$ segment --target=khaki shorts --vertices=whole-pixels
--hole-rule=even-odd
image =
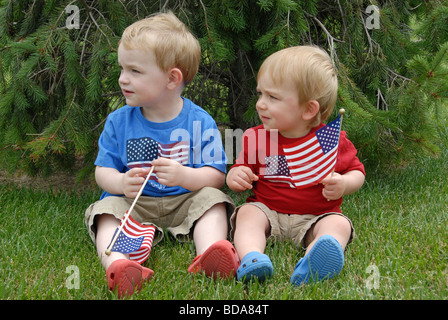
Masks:
[[[155,197],[141,196],[135,205],[131,215],[136,221],[146,225],[154,225],[156,228],[156,233],[154,237],[153,246],[163,238],[163,229],[167,229],[172,235],[182,242],[188,241],[194,224],[204,213],[216,204],[225,202],[228,218],[234,210],[235,206],[231,198],[218,189],[210,187],[205,187],[198,191],[173,196]],[[92,241],[95,242],[96,232],[96,223],[95,216],[103,214],[110,214],[121,220],[124,215],[131,205],[134,199],[120,196],[110,196],[91,204],[85,213],[85,223]]]
[[[268,240],[282,241],[287,239],[292,240],[297,248],[306,248],[305,239],[305,235],[312,226],[325,216],[336,214],[342,216],[347,219],[350,223],[352,231],[348,244],[354,239],[355,231],[352,222],[346,217],[343,214],[334,212],[326,213],[318,216],[309,214],[305,215],[297,214],[283,214],[271,209],[264,204],[259,202],[249,202],[251,203],[246,203],[236,208],[230,219],[231,229],[231,238],[233,239],[236,223],[236,217],[239,209],[245,205],[254,205],[263,211],[266,215],[270,223],[271,229],[269,237],[268,235]]]

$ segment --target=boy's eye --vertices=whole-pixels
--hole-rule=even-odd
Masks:
[[[140,73],[141,72],[135,69],[132,69],[132,72],[136,73]]]
[[[279,99],[275,96],[268,94],[265,95],[268,97],[269,97],[269,99],[273,100],[277,100]],[[263,96],[263,93],[261,91],[257,91],[257,93],[260,99],[261,96]]]

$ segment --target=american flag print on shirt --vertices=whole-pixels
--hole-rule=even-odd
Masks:
[[[287,183],[292,187],[300,189],[306,188],[317,184],[327,176],[335,167],[337,158],[340,132],[341,116],[311,134],[293,144],[283,146],[284,155],[275,155],[266,157],[265,160],[266,169],[265,178],[274,181]]]
[[[127,160],[127,164],[129,168],[144,167],[151,167],[151,162],[159,157],[161,157],[174,160],[182,164],[186,164],[189,163],[190,154],[189,151],[189,141],[181,141],[168,144],[162,144],[149,137],[144,137],[137,139],[131,139],[127,140],[126,148]],[[156,180],[156,175],[154,172],[149,179]]]
[[[143,225],[136,221],[129,215],[125,222],[121,231],[111,250],[111,251],[120,252],[125,254],[129,253],[129,258],[141,264],[148,258],[152,245],[155,232],[155,227],[152,225]],[[117,232],[118,232],[119,228],[117,228],[112,239],[114,239]],[[120,225],[124,224],[122,220]]]

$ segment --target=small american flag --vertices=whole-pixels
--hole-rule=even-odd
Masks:
[[[317,131],[293,144],[283,146],[284,155],[269,156],[265,158],[266,170],[265,178],[275,181],[289,183],[291,187],[301,189],[309,187],[317,184],[327,176],[335,167],[338,151],[341,120],[340,114],[339,117],[325,126],[317,130]]]
[[[143,225],[136,221],[129,215],[125,222],[121,231],[111,250],[112,251],[124,253],[129,253],[130,259],[136,261],[141,264],[148,258],[152,245],[155,232],[155,227],[152,225]],[[112,239],[114,238],[119,229],[118,227]],[[123,224],[124,217],[121,223]]]

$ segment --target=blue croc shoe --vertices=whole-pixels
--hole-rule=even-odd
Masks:
[[[340,273],[344,265],[344,253],[342,248],[338,241],[333,237],[329,235],[324,235],[318,239],[308,254],[301,258],[295,267],[290,282],[294,285],[298,286],[310,282],[317,282],[326,279],[332,278]]]
[[[252,278],[258,278],[258,281],[263,281],[273,275],[273,266],[270,258],[266,255],[259,252],[254,251],[245,255],[242,260],[240,266],[237,271],[237,281],[249,282]]]

